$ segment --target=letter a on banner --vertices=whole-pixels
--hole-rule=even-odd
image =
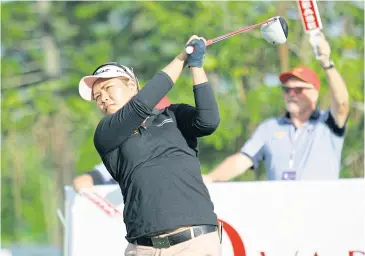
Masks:
[[[323,29],[321,20],[320,15],[316,1],[317,0],[297,0],[297,2],[304,30],[310,36],[314,43],[314,52],[317,59],[319,58],[316,45],[317,45],[319,32]]]

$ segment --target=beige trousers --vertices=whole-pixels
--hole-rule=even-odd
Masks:
[[[125,251],[125,256],[221,256],[221,246],[218,234],[218,231],[202,235],[182,243],[172,246],[168,248],[159,249],[151,247],[131,244],[128,245]],[[192,228],[190,229],[192,234],[192,238],[193,236]],[[160,237],[167,236],[165,235],[161,235]]]

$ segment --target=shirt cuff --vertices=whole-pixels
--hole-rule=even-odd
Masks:
[[[259,162],[255,160],[255,158],[246,152],[242,151],[240,151],[240,153],[246,156],[251,159],[252,163],[253,163],[251,167],[250,168],[250,169],[254,170],[258,168],[259,166]]]
[[[328,117],[326,121],[325,122],[333,133],[338,136],[340,137],[344,136],[346,129],[347,122],[348,118],[347,118],[343,127],[339,127],[335,120],[330,111],[328,113]]]
[[[203,88],[210,85],[209,84],[208,82],[203,82],[205,83],[201,83],[193,86],[193,91],[194,91],[198,89]]]
[[[102,176],[100,172],[96,170],[93,170],[86,173],[89,174],[92,178],[94,185],[101,185],[105,183],[105,181]]]

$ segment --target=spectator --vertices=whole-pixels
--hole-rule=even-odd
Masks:
[[[95,185],[101,185],[116,184],[118,183],[114,180],[105,167],[104,163],[99,163],[101,164],[96,165],[92,170],[85,173],[74,178],[73,182],[73,186],[76,192],[78,192],[82,189],[88,188],[92,188]]]
[[[321,111],[316,108],[320,87],[320,81],[315,72],[305,67],[298,67],[288,72],[280,74],[286,107],[286,113],[283,117],[271,118],[261,123],[248,141],[244,144],[239,153],[229,156],[210,173],[203,176],[205,183],[216,181],[227,181],[241,174],[250,168],[256,169],[261,161],[265,160],[267,176],[269,180],[323,180],[338,179],[340,174],[340,164],[346,124],[349,112],[349,96],[345,83],[330,58],[330,47],[323,34],[321,33],[318,44],[319,62],[325,72],[331,93],[331,104],[329,110]]]

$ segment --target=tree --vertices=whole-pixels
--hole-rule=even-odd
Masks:
[[[296,3],[292,2],[168,2],[41,2],[6,2],[2,4],[2,110],[2,196],[2,237],[5,242],[40,241],[61,245],[61,229],[55,213],[57,207],[62,208],[63,186],[70,183],[73,176],[91,168],[101,161],[93,145],[93,133],[101,115],[92,103],[83,101],[79,98],[77,88],[78,80],[103,62],[116,61],[133,67],[142,85],[181,51],[187,39],[194,33],[209,39],[245,26],[257,23],[279,14],[285,17],[290,27],[288,43],[280,47],[267,44],[261,37],[259,29],[220,42],[208,48],[205,67],[217,98],[221,117],[221,124],[213,135],[200,140],[200,158],[203,168],[203,172],[207,172],[227,156],[237,151],[252,133],[260,122],[269,117],[283,113],[282,94],[274,77],[283,70],[301,63],[319,71],[322,84],[326,84],[325,78],[313,56],[298,16]],[[363,7],[354,2],[329,2],[319,2],[324,29],[332,47],[333,57],[337,67],[348,83],[352,106],[343,153],[342,177],[360,177],[364,176],[363,157],[363,84],[364,80],[363,45]],[[168,95],[172,101],[194,104],[190,73],[186,70]],[[236,180],[266,179],[262,168],[256,173],[249,172]],[[321,108],[328,106],[328,88],[323,86],[320,101]]]

